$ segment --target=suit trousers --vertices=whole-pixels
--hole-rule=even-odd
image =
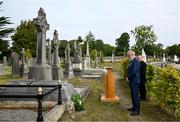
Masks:
[[[136,85],[131,85],[130,83],[130,90],[132,102],[133,108],[132,106],[133,111],[140,112],[140,103],[139,90],[139,85],[138,84]]]

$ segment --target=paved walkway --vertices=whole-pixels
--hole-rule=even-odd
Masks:
[[[18,109],[20,110],[14,109],[4,109],[2,110],[1,108],[0,113],[0,121],[18,121],[16,122],[21,121],[36,121],[37,116],[37,112],[31,110],[23,109]]]

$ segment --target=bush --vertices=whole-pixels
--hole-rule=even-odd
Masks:
[[[71,96],[71,100],[74,102],[75,110],[78,111],[83,111],[84,109],[84,108],[81,96],[78,94],[74,94]]]
[[[121,61],[122,71],[122,75],[124,79],[127,77],[128,70],[128,66],[129,60],[130,59],[126,58]]]
[[[166,111],[170,112],[171,115],[180,117],[180,105],[179,107],[180,101],[180,72],[173,68],[169,66],[168,66],[164,68],[160,68],[150,65],[148,65],[147,68],[147,74],[146,72],[147,78],[147,84],[146,82],[147,92],[150,100],[150,96],[155,101],[160,104],[160,106],[164,108]]]

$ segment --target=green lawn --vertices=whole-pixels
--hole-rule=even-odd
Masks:
[[[11,73],[11,67],[9,66],[5,66],[4,69],[4,74],[2,75],[0,75],[0,84],[4,84],[8,82],[9,81],[13,80],[17,80],[20,79],[18,80],[27,79],[27,77],[22,78],[18,77],[13,78],[15,77],[12,78]]]

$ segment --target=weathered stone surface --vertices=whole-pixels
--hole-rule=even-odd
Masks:
[[[40,8],[40,10],[38,12],[38,17],[33,20],[34,23],[36,27],[37,31],[37,42],[36,59],[36,63],[29,67],[29,71],[28,78],[30,79],[34,79],[35,81],[42,80],[52,80],[52,70],[51,66],[47,64],[46,59],[46,31],[49,30],[49,24],[48,24],[46,19],[46,15],[44,11],[44,9]]]
[[[4,72],[4,69],[3,64],[0,64],[0,74],[1,76]]]
[[[8,65],[7,58],[6,56],[3,56],[3,66],[7,66]]]
[[[14,51],[11,55],[12,63],[12,77],[18,77],[20,75],[19,66],[19,57],[17,53],[15,52]]]
[[[52,45],[54,48],[54,53],[53,58],[54,56],[53,60],[54,58],[52,68],[52,74],[53,80],[63,79],[63,74],[62,69],[59,65],[58,63],[60,63],[59,60],[59,43],[58,34],[56,30],[54,30],[53,41],[52,40]]]
[[[65,78],[70,78],[74,76],[73,67],[72,69],[72,64],[70,56],[70,47],[69,42],[65,50],[65,73],[64,71]]]

